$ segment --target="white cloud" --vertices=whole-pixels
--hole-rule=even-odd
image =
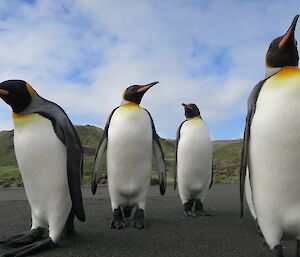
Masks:
[[[56,102],[66,109],[72,119],[103,126],[107,116],[114,107],[119,104],[123,90],[131,84],[141,84],[157,80],[161,83],[146,94],[142,103],[152,114],[159,133],[168,137],[174,137],[177,126],[184,118],[180,102],[195,102],[200,108],[210,127],[215,128],[214,135],[228,138],[235,136],[221,124],[244,115],[247,95],[258,80],[264,76],[264,55],[270,41],[285,32],[300,5],[296,0],[287,4],[280,1],[226,1],[216,0],[203,2],[199,1],[98,1],[94,0],[60,1],[40,0],[31,5],[25,2],[6,0],[0,4],[0,39],[0,80],[19,78],[29,81],[42,96]],[[2,127],[11,124],[6,110],[0,109],[0,114],[4,121]],[[217,133],[216,125],[220,127]]]

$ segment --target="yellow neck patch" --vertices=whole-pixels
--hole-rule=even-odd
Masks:
[[[198,120],[202,119],[198,116],[194,116],[196,117],[188,118],[188,120]]]
[[[291,76],[296,74],[300,72],[298,67],[292,66],[286,66],[288,67],[283,67],[274,77],[277,79],[281,79],[285,78],[284,79],[288,76]]]
[[[139,108],[139,105],[133,102],[129,102],[123,105],[122,106],[122,107],[129,108]]]
[[[128,102],[128,103],[123,104],[118,108],[121,113],[123,114],[121,115],[126,115],[126,117],[134,117],[143,109],[137,104],[132,102]]]
[[[196,124],[194,125],[199,124],[200,125],[201,124],[201,120],[203,120],[198,116],[192,118],[188,118],[188,121],[192,123],[189,124]]]
[[[14,112],[12,113],[12,117],[14,124],[15,127],[18,126],[26,125],[28,123],[34,121],[38,119],[40,115],[36,113],[30,114],[18,114]]]

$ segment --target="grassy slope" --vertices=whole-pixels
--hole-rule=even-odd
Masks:
[[[83,184],[89,184],[90,182],[91,173],[93,165],[96,150],[98,146],[98,144],[103,133],[103,129],[95,127],[96,126],[85,125],[87,126],[76,126],[76,129],[81,140],[83,148],[84,156],[84,162],[83,171],[84,175],[82,181],[83,179]]]
[[[233,140],[231,141],[217,141],[213,142],[214,154],[214,178],[215,182],[228,183],[238,182],[238,173],[242,140]],[[22,183],[15,158],[13,146],[13,131],[2,131],[0,134],[0,186],[10,186],[12,185],[17,186],[22,185]],[[84,152],[84,171],[83,184],[90,184],[90,179],[94,156],[96,150],[103,131],[102,129],[92,126],[87,125],[85,126],[75,126],[82,143]],[[174,154],[174,140],[168,140],[162,139],[161,142],[164,153],[167,166],[168,174],[171,178],[173,176]],[[104,163],[104,171],[106,170],[106,166]]]
[[[239,171],[241,155],[242,144],[242,140],[233,140],[235,141],[230,141],[219,147],[214,150],[214,181],[225,183],[234,183],[239,181]]]

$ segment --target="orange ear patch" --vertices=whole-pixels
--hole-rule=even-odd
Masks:
[[[32,97],[34,96],[34,92],[35,92],[30,84],[26,82],[26,86],[29,93]]]
[[[122,99],[125,99],[126,89],[124,91],[123,90]]]

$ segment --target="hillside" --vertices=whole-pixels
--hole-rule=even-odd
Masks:
[[[242,140],[232,140],[226,141],[213,141],[214,157],[214,181],[222,183],[231,183],[238,182],[239,176],[239,170],[240,155],[242,144]],[[22,181],[18,169],[13,146],[13,131],[0,131],[0,186],[6,187],[13,186],[22,186]],[[91,172],[94,159],[94,155],[104,129],[89,125],[84,126],[75,126],[81,140],[83,146],[84,156],[84,171],[83,184],[89,184],[90,182]],[[164,153],[168,171],[169,181],[171,181],[173,176],[174,154],[174,148],[175,140],[161,139],[161,142]],[[106,177],[104,172],[102,182],[106,183]],[[106,170],[106,166],[104,163],[104,171]],[[153,182],[155,179],[155,173],[153,176]]]
[[[234,183],[239,181],[239,172],[241,156],[242,143],[243,143],[242,139],[238,139],[240,140],[224,141],[220,142],[220,141],[213,142],[213,146],[214,152],[213,151],[214,165],[213,163],[214,171],[214,180],[221,183]]]

